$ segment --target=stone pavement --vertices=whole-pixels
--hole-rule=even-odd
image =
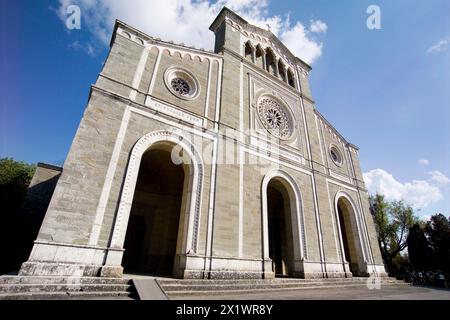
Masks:
[[[310,289],[290,291],[272,292],[237,295],[231,295],[199,296],[191,297],[187,296],[177,297],[173,300],[265,300],[450,300],[450,290],[445,289],[412,286],[400,287],[389,287],[370,290],[366,288],[332,288]]]

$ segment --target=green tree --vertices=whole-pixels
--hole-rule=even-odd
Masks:
[[[434,269],[434,257],[433,250],[427,237],[425,231],[425,226],[419,223],[415,223],[410,229],[407,239],[408,253],[411,266],[414,270],[419,271],[428,271]]]
[[[369,197],[371,211],[377,231],[379,243],[383,259],[385,263],[389,273],[393,274],[398,268],[394,266],[393,261],[407,246],[407,241],[406,241],[409,229],[417,220],[417,219],[411,206],[407,205],[402,201],[398,201],[388,202],[383,195],[378,194]],[[399,261],[398,257],[396,260]]]
[[[0,273],[16,270],[27,257],[30,240],[30,224],[24,216],[19,214],[21,206],[26,195],[28,186],[31,180],[35,170],[35,166],[23,162],[19,162],[9,158],[0,158],[0,199],[2,206],[0,230],[0,242],[6,244],[2,250],[2,262],[0,265]]]
[[[426,227],[426,232],[428,236],[429,240],[434,252],[434,256],[436,261],[436,268],[441,271],[445,274],[447,279],[450,278],[450,217],[448,220],[443,214],[438,214],[433,216],[432,216]]]
[[[14,214],[20,207],[26,194],[28,186],[31,180],[35,170],[35,166],[23,162],[19,162],[9,158],[0,158],[0,202],[1,200],[3,210],[5,210],[5,214]]]

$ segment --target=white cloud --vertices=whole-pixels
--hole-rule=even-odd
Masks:
[[[429,164],[429,160],[427,159],[421,159],[417,162],[421,165],[424,166],[428,166]]]
[[[449,43],[450,45],[450,40],[448,39],[445,39],[441,40],[436,44],[430,47],[427,51],[428,54],[441,52],[447,50]]]
[[[208,28],[223,6],[226,6],[240,15],[250,23],[265,29],[268,23],[271,27],[271,31],[280,38],[293,53],[307,62],[311,63],[321,56],[322,48],[322,43],[315,41],[312,37],[311,31],[307,30],[301,22],[290,23],[289,15],[282,16],[268,14],[268,0],[220,0],[216,1],[196,0],[131,0],[127,1],[115,0],[59,0],[60,6],[58,10],[58,16],[65,23],[67,17],[65,11],[66,6],[73,4],[79,5],[81,9],[82,21],[81,29],[88,28],[96,41],[100,40],[101,44],[108,45],[115,19],[119,19],[153,36],[211,50],[214,44],[214,35]],[[326,24],[317,20],[315,26],[315,30],[323,29]]]
[[[411,182],[403,183],[398,181],[389,173],[382,169],[375,169],[363,174],[366,185],[370,193],[374,194],[377,193],[383,194],[388,200],[403,200],[417,209],[425,208],[429,205],[440,201],[443,197],[441,190],[437,186],[433,185],[428,181],[418,180],[414,180]]]
[[[81,50],[85,52],[87,54],[91,56],[95,56],[96,53],[94,47],[89,43],[85,44],[81,44],[79,41],[75,41],[68,45],[70,46],[67,47],[77,50]]]
[[[436,183],[441,186],[445,186],[449,184],[450,184],[450,178],[449,178],[441,172],[439,171],[431,171],[427,173],[432,176],[431,177],[430,180]]]
[[[318,33],[324,33],[327,31],[328,27],[326,23],[320,20],[311,20],[310,29],[311,32]]]
[[[319,44],[308,38],[308,36],[304,27],[301,23],[297,23],[293,28],[282,31],[281,36],[281,41],[292,51],[298,55],[302,58],[307,62],[312,62],[317,58],[321,56],[323,44],[321,43]],[[298,54],[301,53],[301,55]]]

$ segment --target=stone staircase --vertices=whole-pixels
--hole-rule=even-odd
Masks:
[[[158,279],[159,283],[169,298],[178,298],[198,296],[219,295],[238,295],[252,293],[257,293],[271,291],[276,292],[290,290],[325,289],[326,288],[368,288],[367,284],[368,278],[356,278],[303,279],[283,278],[279,278],[271,280],[187,280],[165,279]],[[379,278],[381,287],[401,287],[410,286],[410,284],[394,278]]]
[[[112,278],[90,277],[77,278],[55,277],[0,276],[0,300],[51,299],[139,299],[136,289],[131,278]],[[294,290],[300,290],[334,288],[367,288],[368,278],[356,278],[304,279],[282,278],[267,280],[260,279],[254,280],[190,280],[163,278],[157,278],[157,282],[169,298],[178,299],[185,297],[220,295],[231,295],[236,296],[244,294],[265,292],[269,291],[276,292]],[[410,284],[394,278],[379,278],[381,287],[399,287],[410,286]]]
[[[0,276],[0,300],[16,300],[39,299],[51,300],[56,299],[134,299],[138,298],[131,279],[110,278],[90,277],[77,278],[37,276]]]

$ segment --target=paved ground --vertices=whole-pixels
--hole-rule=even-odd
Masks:
[[[405,286],[401,288],[389,287],[379,289],[369,290],[366,288],[343,288],[321,289],[312,289],[276,292],[272,292],[237,295],[198,296],[192,297],[187,296],[183,297],[178,297],[175,299],[198,300],[450,300],[450,290],[422,287]]]

